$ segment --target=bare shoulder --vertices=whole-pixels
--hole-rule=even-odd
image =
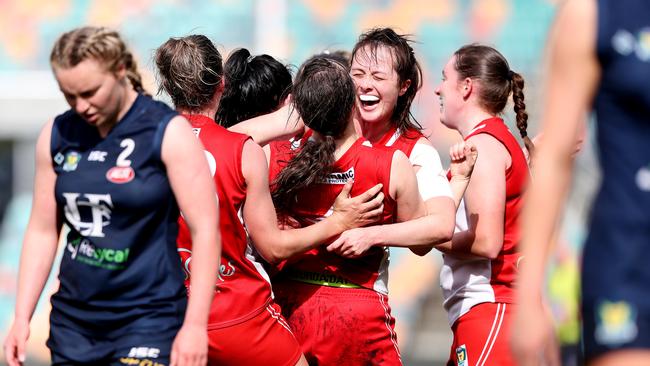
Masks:
[[[481,166],[499,166],[508,167],[510,160],[510,155],[504,145],[494,137],[486,133],[480,133],[470,137],[468,140],[475,145],[477,150],[480,151],[481,158],[476,161],[475,169]]]
[[[429,139],[424,136],[421,136],[416,143],[417,144],[422,144],[430,146],[434,146],[433,145]]]

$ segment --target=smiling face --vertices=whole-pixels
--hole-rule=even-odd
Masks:
[[[457,125],[456,121],[464,104],[463,88],[465,87],[459,81],[459,74],[455,67],[456,60],[456,56],[453,56],[446,64],[442,72],[442,81],[435,90],[435,93],[439,96],[440,102],[440,119],[443,124],[449,128],[453,128]]]
[[[356,52],[352,61],[350,73],[355,84],[356,94],[356,104],[359,117],[363,123],[375,123],[390,124],[393,113],[396,106],[398,97],[404,94],[410,84],[410,80],[400,83],[399,76],[395,71],[392,52],[386,46],[378,46],[374,53],[369,47],[365,47]]]
[[[126,98],[126,89],[128,84],[124,79],[125,71],[123,67],[115,73],[105,70],[104,66],[94,59],[89,58],[82,61],[73,67],[65,68],[54,67],[54,73],[60,89],[64,95],[70,107],[88,123],[96,127],[101,131],[109,131],[118,120],[118,116]]]

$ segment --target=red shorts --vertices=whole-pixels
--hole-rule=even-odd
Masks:
[[[502,366],[516,365],[510,351],[509,343],[511,319],[514,314],[514,305],[502,303],[482,303],[473,307],[456,321],[452,327],[454,337],[451,349],[450,358],[447,365],[468,366],[498,365]]]
[[[372,290],[361,288],[340,288],[316,285],[289,280],[281,280],[273,285],[275,299],[281,306],[284,314],[302,347],[302,351],[309,364],[328,365],[401,365],[401,361],[394,328],[395,320],[390,314],[387,296]]]
[[[217,329],[208,329],[209,350],[208,355],[208,365],[263,365],[294,366],[302,355],[299,344],[290,329],[286,321],[282,316],[278,305],[271,303],[255,316],[241,323]]]

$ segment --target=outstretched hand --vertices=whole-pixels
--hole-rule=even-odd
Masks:
[[[451,160],[450,168],[451,176],[460,179],[469,180],[473,171],[474,166],[478,157],[478,152],[476,147],[471,141],[465,141],[463,142],[457,143],[450,147],[449,153]]]
[[[383,211],[383,206],[384,194],[381,192],[382,184],[378,184],[359,195],[355,197],[350,197],[350,193],[353,185],[353,180],[348,180],[340,194],[337,197],[334,203],[332,216],[337,218],[343,230],[365,226],[376,222],[380,219]]]

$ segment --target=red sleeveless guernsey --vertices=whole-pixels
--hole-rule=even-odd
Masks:
[[[383,183],[384,207],[382,219],[377,224],[393,223],[396,217],[396,203],[389,195],[390,174],[393,154],[392,150],[373,148],[369,142],[360,137],[333,165],[331,173],[319,183],[313,185],[299,192],[296,206],[290,214],[304,225],[312,224],[330,215],[333,203],[348,179],[354,179],[351,196],[359,195],[379,183]],[[388,267],[389,247],[374,247],[363,257],[355,259],[345,259],[336,254],[328,252],[325,245],[293,257],[288,261],[283,270],[336,275],[359,286],[387,294]],[[308,133],[298,143],[282,142],[272,145],[271,174],[271,182],[297,151],[298,147],[306,142],[312,134]]]
[[[411,128],[407,129],[403,132],[399,131],[396,126],[392,126],[380,140],[374,143],[374,146],[383,146],[393,148],[402,151],[406,156],[410,158],[412,150],[420,138],[424,137],[421,131]]]
[[[241,218],[241,210],[246,197],[246,186],[241,167],[243,145],[251,137],[229,131],[218,125],[210,118],[199,115],[184,115],[190,122],[195,133],[203,144],[215,183],[219,201],[220,229],[222,244],[222,252],[219,274],[216,280],[216,291],[211,307],[208,326],[213,329],[228,326],[247,320],[265,309],[271,298],[271,291],[269,278],[262,266],[260,257],[249,240]],[[180,216],[177,244],[186,274],[186,285],[189,285],[189,277],[191,266],[191,239],[188,226]]]
[[[501,118],[494,117],[480,122],[465,139],[466,140],[475,135],[483,133],[491,135],[504,145],[511,157],[512,162],[510,167],[505,171],[506,193],[504,220],[504,235],[502,248],[495,260],[473,261],[467,261],[448,255],[444,255],[444,262],[440,277],[444,298],[444,307],[448,311],[450,325],[474,305],[485,302],[513,303],[515,297],[514,288],[519,256],[517,248],[520,238],[520,232],[518,222],[521,209],[524,187],[529,175],[528,166],[522,150],[515,138]],[[461,222],[466,222],[466,218],[459,215],[456,219]]]

